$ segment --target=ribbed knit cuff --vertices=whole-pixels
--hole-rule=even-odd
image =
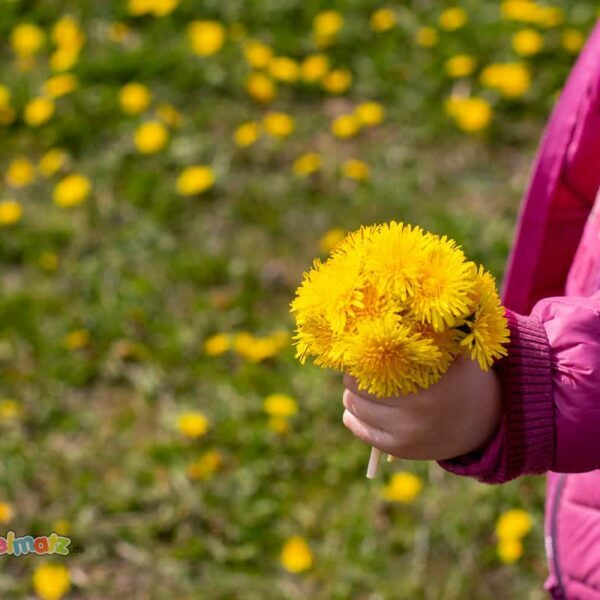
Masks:
[[[501,384],[503,405],[503,417],[495,434],[485,446],[475,451],[453,459],[438,461],[441,467],[455,474],[473,477],[485,483],[503,483],[524,474],[543,473],[551,468],[555,444],[555,419],[552,386],[551,356],[547,336],[541,321],[535,317],[518,315],[507,309],[506,314],[510,331],[510,342],[508,346],[508,355],[494,366]]]

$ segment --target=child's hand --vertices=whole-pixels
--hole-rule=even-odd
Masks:
[[[343,422],[356,436],[370,445],[396,457],[408,459],[437,460],[453,458],[477,449],[490,438],[498,426],[502,413],[500,385],[493,369],[483,373],[476,362],[459,357],[438,383],[416,394],[390,398],[378,399],[363,391],[359,391],[355,380],[348,375],[344,376],[345,391],[343,396],[344,410]]]

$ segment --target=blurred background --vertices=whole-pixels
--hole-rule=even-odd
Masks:
[[[543,5],[528,0],[378,1],[227,0],[33,1],[0,1],[0,372],[0,534],[41,535],[55,531],[72,539],[70,556],[2,557],[0,584],[2,598],[272,599],[539,598],[546,569],[543,548],[543,478],[527,478],[496,488],[446,474],[435,464],[403,462],[382,465],[378,480],[364,479],[369,450],[342,426],[341,377],[295,361],[289,303],[304,271],[359,225],[400,219],[455,238],[469,255],[501,278],[521,197],[543,125],[597,15],[597,2],[565,0]]]

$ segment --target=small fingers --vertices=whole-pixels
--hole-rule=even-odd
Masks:
[[[397,421],[399,417],[399,407],[393,407],[376,400],[370,400],[356,394],[349,389],[345,389],[343,395],[343,404],[345,408],[361,420],[377,428],[389,431],[391,430],[391,425]]]
[[[386,453],[393,453],[395,449],[394,440],[390,434],[361,420],[350,412],[349,410],[345,410],[343,416],[343,423],[354,435],[366,443]]]

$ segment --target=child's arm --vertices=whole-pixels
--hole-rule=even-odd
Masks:
[[[501,389],[502,415],[490,432],[490,424],[494,422],[494,378],[474,379],[474,373],[457,366],[449,371],[444,380],[453,374],[451,390],[443,380],[428,390],[384,404],[387,410],[371,408],[378,402],[351,391],[345,393],[344,402],[347,409],[343,420],[355,434],[376,447],[394,445],[400,458],[438,458],[442,467],[457,474],[470,476],[489,483],[502,483],[523,474],[551,471],[580,472],[600,468],[600,292],[589,298],[559,297],[538,301],[529,317],[508,312],[511,340],[508,357],[499,362],[494,369]],[[466,448],[459,457],[448,459],[448,449],[459,446],[463,440]],[[472,442],[485,431],[488,435],[478,445]],[[425,399],[423,411],[417,410],[421,399]],[[457,413],[465,420],[462,428]],[[445,420],[447,427],[437,426]]]

